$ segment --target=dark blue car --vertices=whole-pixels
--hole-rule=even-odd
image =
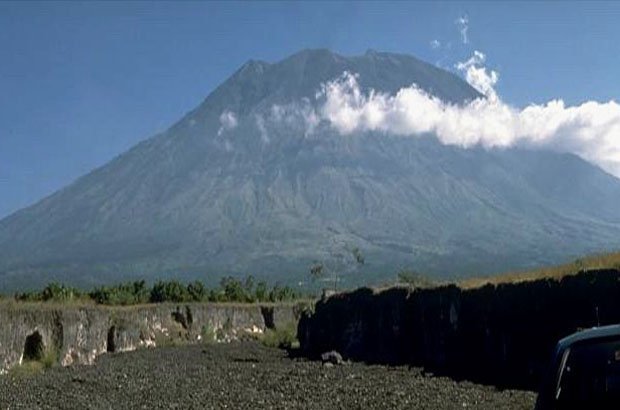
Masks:
[[[620,325],[600,327],[578,332],[563,339],[557,344],[547,376],[543,382],[539,394],[536,408],[540,410],[545,409],[620,409]]]

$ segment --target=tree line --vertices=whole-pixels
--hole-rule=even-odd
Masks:
[[[19,301],[48,302],[93,301],[98,304],[107,305],[134,305],[138,304],[171,302],[175,303],[190,302],[229,302],[246,303],[291,301],[304,298],[308,296],[290,287],[277,284],[270,286],[264,281],[256,282],[253,276],[249,276],[242,280],[232,277],[226,277],[221,280],[218,288],[208,288],[199,280],[185,284],[177,280],[157,281],[151,287],[143,280],[123,283],[111,286],[101,286],[89,291],[85,291],[72,287],[57,283],[48,284],[43,290],[28,292],[16,293],[13,298]]]

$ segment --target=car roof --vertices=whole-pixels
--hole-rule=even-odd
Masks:
[[[616,336],[620,337],[620,324],[614,324],[616,325],[611,325],[599,327],[595,327],[577,332],[560,340],[558,343],[558,347],[562,349],[572,345],[578,342],[596,339],[600,338],[604,338]]]

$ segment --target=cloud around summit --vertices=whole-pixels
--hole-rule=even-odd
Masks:
[[[357,74],[346,72],[339,77],[322,85],[313,109],[305,103],[302,110],[291,108],[276,108],[282,113],[288,113],[281,118],[293,118],[292,111],[300,111],[298,117],[304,119],[312,118],[311,127],[305,131],[310,134],[320,121],[344,135],[370,131],[409,137],[435,135],[441,143],[467,148],[479,145],[488,148],[526,147],[536,149],[546,149],[575,154],[613,174],[620,177],[620,105],[614,100],[606,102],[589,101],[573,106],[567,106],[562,99],[555,99],[543,104],[533,104],[521,109],[504,102],[496,92],[495,86],[499,80],[499,73],[484,66],[486,55],[476,50],[468,60],[456,64],[456,68],[462,73],[466,81],[485,96],[459,105],[446,103],[422,90],[414,84],[401,89],[392,95],[375,90],[361,90]]]

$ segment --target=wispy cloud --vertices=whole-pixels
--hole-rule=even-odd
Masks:
[[[439,40],[435,39],[431,40],[429,44],[430,44],[431,49],[437,49],[441,47],[441,42]]]
[[[459,29],[461,37],[462,43],[465,44],[469,44],[468,32],[469,28],[469,19],[467,15],[463,15],[455,20],[455,23]]]
[[[237,117],[234,113],[228,110],[222,112],[219,118],[220,123],[220,127],[218,130],[217,135],[220,136],[226,131],[232,130],[238,126],[238,122]]]
[[[532,105],[520,109],[503,102],[494,89],[499,77],[498,73],[483,66],[485,55],[477,50],[469,60],[457,64],[457,68],[463,72],[467,81],[486,96],[460,105],[446,103],[422,90],[414,84],[401,89],[393,95],[371,90],[364,92],[359,85],[357,75],[346,72],[340,77],[323,85],[317,96],[317,107],[315,111],[307,106],[303,116],[313,118],[311,131],[322,121],[342,135],[371,131],[410,137],[434,135],[444,144],[455,145],[467,148],[478,145],[488,148],[520,146],[534,148],[543,148],[576,154],[587,160],[620,177],[620,105],[613,100],[605,103],[590,101],[574,106],[568,106],[559,98],[540,105]]]
[[[277,123],[284,122],[290,125],[301,125],[306,135],[312,134],[314,131],[320,120],[315,109],[308,98],[304,98],[300,102],[286,105],[273,105],[268,119]]]
[[[271,140],[268,133],[266,126],[264,117],[263,116],[259,114],[255,114],[255,121],[257,128],[258,128],[261,140],[264,144],[268,144]]]
[[[497,100],[498,98],[497,94],[494,88],[499,78],[499,74],[493,70],[488,70],[484,65],[486,58],[485,54],[477,50],[475,50],[472,56],[467,60],[463,62],[459,62],[454,66],[464,74],[467,82],[488,98],[492,100]]]

